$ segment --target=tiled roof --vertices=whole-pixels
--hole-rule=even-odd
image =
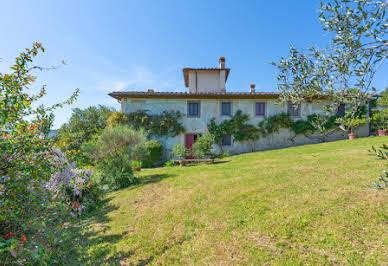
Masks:
[[[230,70],[230,68],[222,68],[224,69],[216,68],[191,68],[185,67],[187,68],[183,68],[183,72],[185,84],[186,87],[189,87],[189,83],[188,74],[190,71],[216,71],[225,70],[225,82],[227,81]]]
[[[142,91],[120,91],[116,92],[112,92],[108,94],[115,99],[130,98],[211,98],[215,99],[220,98],[220,99],[225,98],[249,99],[260,98],[279,98],[279,92],[253,92],[255,93],[247,92],[212,92],[200,93],[178,92],[156,92],[150,91],[146,92]]]

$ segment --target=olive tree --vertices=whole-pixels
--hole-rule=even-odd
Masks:
[[[307,52],[291,46],[289,57],[282,57],[279,62],[273,64],[278,70],[278,88],[281,93],[280,100],[283,102],[290,101],[296,104],[313,99],[324,99],[331,103],[323,107],[327,118],[335,114],[340,104],[345,103],[347,107],[344,123],[352,123],[350,120],[363,118],[358,116],[361,108],[367,104],[375,90],[371,85],[374,76],[384,63],[387,56],[388,43],[387,36],[388,23],[386,12],[387,2],[370,0],[342,0],[321,2],[320,14],[319,18],[322,24],[324,31],[328,32],[331,39],[330,43],[325,49],[309,48]]]

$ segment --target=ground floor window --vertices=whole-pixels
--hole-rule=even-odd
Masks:
[[[231,135],[224,135],[222,141],[222,146],[231,146],[232,143],[232,139]]]

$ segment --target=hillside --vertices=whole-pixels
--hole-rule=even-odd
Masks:
[[[368,155],[369,146],[388,142],[388,137],[371,137],[352,141],[348,140],[233,156],[213,164],[146,170],[139,172],[142,184],[110,194],[106,202],[84,226],[84,234],[90,238],[79,245],[79,253],[88,263],[127,264],[259,264],[269,263],[286,264],[325,264],[386,264],[388,256],[388,192],[374,190],[372,184],[383,168],[384,162]]]

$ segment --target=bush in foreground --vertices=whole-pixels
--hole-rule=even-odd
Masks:
[[[145,143],[144,147],[146,155],[143,161],[143,166],[146,167],[154,167],[160,165],[162,160],[163,152],[163,148],[162,144],[158,141],[154,140],[150,140]]]
[[[114,190],[126,187],[132,184],[136,183],[136,179],[133,175],[131,163],[131,149],[135,147],[143,147],[147,137],[142,129],[137,131],[129,126],[117,125],[117,126],[105,128],[97,140],[93,143],[89,145],[89,156],[93,159],[95,167],[95,175],[94,180],[106,190]]]

